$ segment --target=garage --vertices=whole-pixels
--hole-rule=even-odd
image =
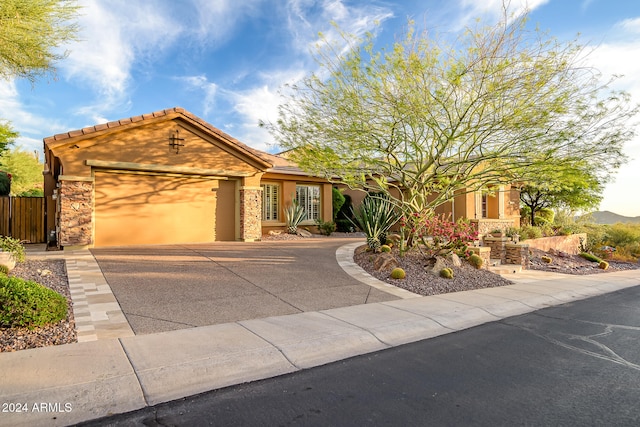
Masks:
[[[45,139],[45,192],[48,234],[59,248],[202,243],[218,241],[253,241],[261,238],[261,176],[273,165],[258,152],[188,112],[177,107],[52,136]]]
[[[165,176],[158,174],[95,172],[95,246],[192,243],[235,240],[235,181],[212,179],[207,177],[173,176]]]

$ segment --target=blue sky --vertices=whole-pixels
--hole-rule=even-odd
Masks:
[[[270,150],[271,136],[257,125],[259,120],[275,120],[279,101],[278,90],[283,84],[293,82],[316,69],[310,53],[319,32],[332,35],[331,20],[350,33],[361,33],[374,29],[376,22],[380,24],[377,31],[379,44],[389,44],[404,30],[408,16],[427,28],[451,32],[461,29],[478,17],[488,21],[498,18],[502,0],[373,0],[154,0],[150,1],[112,0],[79,0],[82,7],[80,42],[67,46],[71,54],[58,65],[57,77],[39,81],[33,86],[27,81],[0,81],[0,118],[10,120],[21,136],[17,142],[25,149],[42,151],[42,138],[58,133],[176,106],[182,107],[255,148]],[[640,1],[624,0],[511,0],[512,9],[528,4],[531,21],[563,41],[580,33],[580,41],[597,47],[588,60],[605,75],[623,74],[616,86],[631,93],[636,103],[640,101]],[[615,182],[607,187],[601,208],[630,216],[640,215],[640,197],[635,196],[640,178],[640,136],[626,146],[626,153],[633,159],[617,173]]]

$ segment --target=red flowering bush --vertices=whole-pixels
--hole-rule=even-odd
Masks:
[[[410,248],[415,246],[428,257],[433,257],[437,255],[444,255],[453,252],[465,252],[466,246],[472,241],[478,239],[478,234],[474,227],[468,220],[460,219],[455,222],[450,220],[450,216],[441,215],[437,216],[427,213],[421,214],[415,213],[407,218],[402,218],[400,223],[403,231],[403,237],[406,236],[406,247]]]

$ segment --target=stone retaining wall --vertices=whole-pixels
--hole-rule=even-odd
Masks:
[[[529,245],[524,243],[506,243],[506,255],[505,264],[510,264],[521,265],[524,269],[529,268],[530,264],[529,249]]]
[[[528,239],[523,242],[529,245],[529,247],[541,250],[546,252],[552,249],[564,252],[573,255],[580,253],[580,248],[581,238],[586,241],[587,237],[586,233],[582,233],[565,236],[557,236],[534,239]]]
[[[469,250],[473,251],[474,253],[479,255],[483,260],[483,264],[482,268],[487,269],[489,268],[491,255],[491,249],[488,247],[469,247]]]
[[[513,264],[520,265],[526,268],[530,265],[528,241],[524,243],[515,243],[506,237],[485,237],[483,240],[484,247],[490,248],[490,259],[500,260],[501,264]]]

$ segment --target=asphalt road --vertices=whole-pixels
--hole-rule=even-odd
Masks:
[[[367,425],[524,426],[640,426],[640,286],[487,324],[463,331],[271,379],[210,392],[130,413],[91,422],[85,425],[240,426],[318,425],[345,426]]]

